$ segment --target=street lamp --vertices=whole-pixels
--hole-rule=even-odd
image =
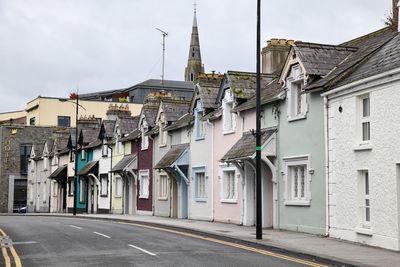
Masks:
[[[62,102],[70,102],[74,104],[76,104],[76,114],[75,137],[75,160],[74,179],[75,177],[74,186],[74,200],[73,211],[73,215],[76,215],[77,205],[77,188],[78,178],[77,171],[78,149],[77,144],[78,146],[78,107],[80,107],[86,110],[83,106],[79,104],[79,99],[78,94],[72,93],[70,95],[70,99],[76,99],[76,103],[66,99],[60,100]]]

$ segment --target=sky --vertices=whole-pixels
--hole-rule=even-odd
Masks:
[[[165,80],[183,80],[188,56],[194,9],[194,0],[0,0],[0,97],[3,101],[0,107],[0,113],[25,109],[26,103],[39,96],[60,97],[68,97],[71,92],[86,93],[107,90],[125,88],[149,79],[160,79],[162,70],[162,34],[154,28],[159,28],[167,32],[165,64]],[[318,0],[261,0],[261,47],[266,46],[266,41],[272,38],[280,38],[327,44],[338,44],[384,27],[385,17],[391,13],[392,0],[338,0],[334,1]],[[197,16],[202,60],[206,72],[214,71],[223,73],[229,70],[242,71],[256,71],[256,0],[197,0]]]

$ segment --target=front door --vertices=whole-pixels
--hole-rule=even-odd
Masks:
[[[172,177],[170,177],[170,190],[171,194],[170,199],[170,217],[175,218],[179,217],[178,216],[178,185],[176,179]]]

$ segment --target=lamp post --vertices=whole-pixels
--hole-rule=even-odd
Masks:
[[[261,177],[261,130],[260,132],[261,124],[261,119],[260,96],[261,92],[260,77],[260,0],[257,0],[257,28],[256,61],[256,72],[257,70],[256,79],[256,140],[256,239],[262,239],[262,214]]]

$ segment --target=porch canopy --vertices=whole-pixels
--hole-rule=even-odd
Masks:
[[[171,148],[164,156],[155,166],[154,169],[163,169],[173,174],[173,176],[179,175],[179,177],[182,177],[186,184],[190,184],[186,174],[182,170],[180,166],[189,166],[189,143],[185,143],[187,144],[172,145]]]
[[[127,173],[131,173],[134,178],[136,179],[136,175],[135,171],[137,170],[137,154],[128,154],[130,155],[126,155],[112,168],[111,172],[117,172],[123,175],[123,176]]]
[[[64,164],[56,169],[49,177],[50,178],[55,179],[59,182],[61,183],[65,183],[66,182],[67,172],[67,164]]]
[[[79,171],[77,174],[79,176],[93,174],[96,176],[96,175],[98,172],[99,166],[98,161],[88,161],[85,166],[80,170]]]
[[[221,161],[226,162],[232,162],[242,160],[251,159],[255,159],[256,153],[256,141],[255,132],[247,131],[243,135],[231,148],[221,159]],[[276,131],[276,127],[267,128],[261,129],[261,148],[263,158],[270,156],[276,156],[275,150],[275,140],[274,136]]]

